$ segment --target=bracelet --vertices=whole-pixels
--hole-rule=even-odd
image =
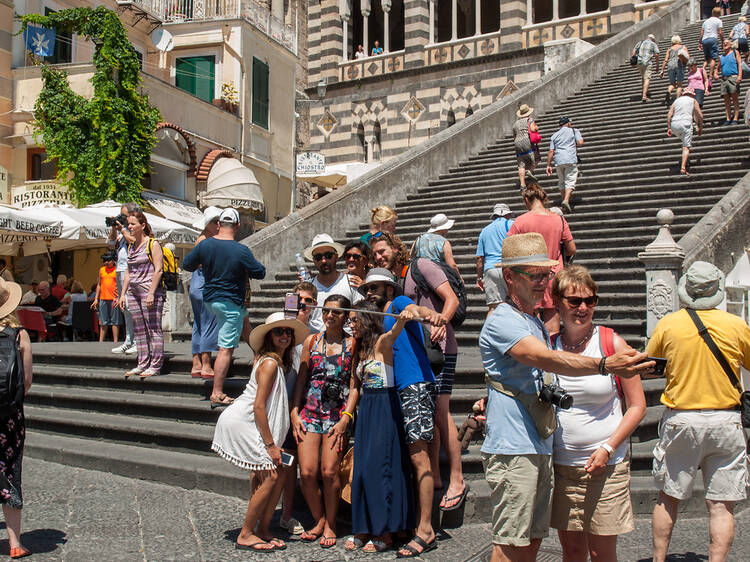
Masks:
[[[606,442],[599,446],[607,452],[609,458],[611,458],[615,452],[614,449]]]
[[[607,357],[605,356],[600,359],[598,368],[601,375],[607,376],[608,374],[606,370],[606,361]]]
[[[265,447],[267,448],[275,446],[275,444],[273,441],[269,443],[266,443],[264,442]]]
[[[353,414],[350,412],[345,410],[341,412],[343,413],[341,414],[346,415],[350,417],[351,421],[354,421]]]

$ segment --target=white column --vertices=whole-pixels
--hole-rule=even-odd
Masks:
[[[531,0],[527,0],[527,25],[530,25],[535,22],[533,22],[533,1]],[[501,28],[502,26],[502,21],[501,23]]]
[[[348,61],[348,50],[349,40],[348,33],[349,21],[349,17],[342,18],[343,33],[342,38],[342,61]]]
[[[458,12],[457,0],[452,0],[451,15],[451,39],[456,41],[457,37],[457,10]]]
[[[384,14],[383,24],[384,26],[384,43],[383,47],[384,53],[390,52],[390,41],[389,18],[389,14],[392,4],[392,0],[381,0],[381,4]]]
[[[368,19],[370,12],[368,11],[362,11],[363,25],[363,41],[365,53],[369,56],[371,51],[369,47],[369,38]]]
[[[552,17],[553,21],[558,20],[559,20],[559,0],[553,0],[553,12]]]
[[[429,3],[429,43],[432,44],[435,42],[435,0],[431,0]]]
[[[579,14],[581,15],[585,15],[587,13],[586,10],[586,0],[580,0],[580,10]]]
[[[481,30],[481,0],[475,0],[475,35],[481,35],[482,31]],[[585,2],[585,0],[580,1]]]

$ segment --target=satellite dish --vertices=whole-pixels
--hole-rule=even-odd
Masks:
[[[174,43],[172,34],[163,28],[156,28],[150,35],[152,41],[158,50],[164,52],[170,52],[174,47]]]

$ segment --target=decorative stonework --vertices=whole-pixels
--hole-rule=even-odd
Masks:
[[[401,111],[401,113],[408,122],[415,123],[425,111],[425,107],[416,97],[412,96],[408,103],[404,107]]]
[[[563,29],[561,33],[562,36],[567,39],[571,37],[571,36],[575,34],[575,29],[568,24]]]
[[[647,311],[652,314],[659,320],[663,317],[673,311],[674,294],[672,288],[665,282],[661,279],[656,279],[648,289],[647,302]]]
[[[457,54],[463,59],[464,59],[469,55],[471,51],[467,46],[468,45],[464,44],[457,50]]]
[[[326,138],[329,136],[337,124],[338,122],[328,109],[326,109],[323,115],[317,124],[318,129],[321,131]]]
[[[502,98],[512,94],[520,88],[511,80],[509,80],[506,84],[496,97],[496,101]]]

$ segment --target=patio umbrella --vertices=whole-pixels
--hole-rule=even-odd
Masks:
[[[35,211],[31,208],[24,208],[20,209],[0,204],[0,255],[16,255],[21,244],[28,241],[43,241],[61,236],[63,232],[63,225],[61,221],[42,213]]]

